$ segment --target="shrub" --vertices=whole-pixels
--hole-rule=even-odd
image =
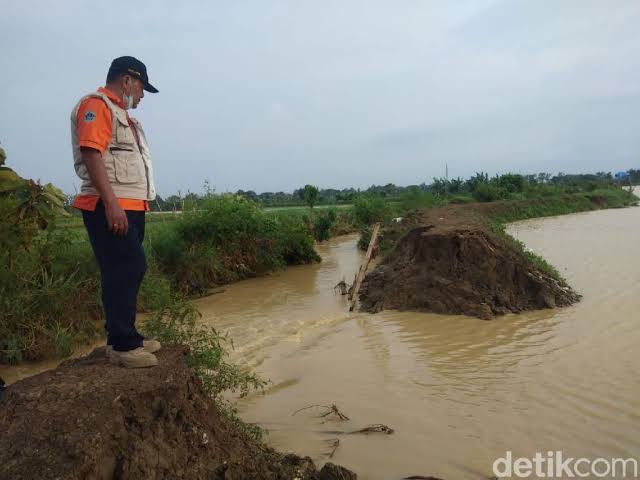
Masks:
[[[401,201],[401,208],[406,211],[413,210],[420,208],[433,207],[443,204],[442,200],[431,192],[430,191],[424,192],[419,189],[415,189],[402,196]]]
[[[201,204],[202,209],[189,213],[154,234],[149,241],[150,248],[161,271],[171,279],[174,288],[186,294],[204,293],[209,287],[257,275],[283,267],[288,264],[308,263],[319,259],[314,249],[313,239],[300,214],[269,215],[256,203],[243,197],[231,195],[214,196],[210,194]]]
[[[496,185],[492,183],[488,182],[481,182],[476,185],[475,190],[473,193],[473,197],[476,201],[483,202],[490,202],[500,200],[506,198],[506,192]]]
[[[296,265],[317,262],[321,260],[315,249],[313,237],[310,234],[307,227],[300,219],[293,216],[282,216],[277,220],[276,243],[278,256],[280,257],[283,265]]]
[[[316,211],[313,217],[313,230],[314,236],[317,241],[324,241],[329,239],[331,235],[331,230],[337,219],[337,213],[335,208],[329,208],[318,211]]]
[[[362,226],[370,225],[376,222],[382,222],[389,217],[389,207],[383,198],[376,196],[369,195],[359,197],[354,203],[354,216],[357,223]]]
[[[522,175],[516,174],[506,174],[499,176],[496,180],[497,186],[508,194],[515,193],[523,192],[525,188],[526,183],[526,179]]]

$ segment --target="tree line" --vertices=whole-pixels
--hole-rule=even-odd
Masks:
[[[401,199],[404,195],[419,192],[429,192],[437,196],[478,193],[478,197],[483,197],[483,191],[491,197],[523,191],[525,185],[542,185],[570,187],[591,184],[595,189],[598,185],[615,183],[614,174],[602,171],[594,174],[568,174],[561,172],[555,175],[546,172],[524,175],[511,173],[490,177],[487,173],[479,172],[467,179],[458,178],[433,178],[432,182],[401,186],[390,183],[383,185],[373,185],[365,189],[351,187],[342,189],[312,187],[316,190],[310,198],[309,184],[289,192],[267,192],[257,193],[252,190],[236,190],[235,195],[251,200],[265,207],[282,207],[318,205],[331,205],[352,204],[360,197],[376,196],[388,200]],[[205,182],[203,194],[188,191],[184,193],[180,191],[167,197],[159,196],[152,206],[152,210],[159,211],[189,210],[194,208],[208,195],[213,193],[209,183]],[[628,177],[625,181],[634,184],[640,183],[640,170],[632,169],[627,171]]]

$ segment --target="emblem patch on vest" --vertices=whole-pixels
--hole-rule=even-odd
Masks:
[[[96,115],[95,112],[91,111],[87,111],[84,115],[84,121],[87,122],[91,122],[95,120],[96,119]]]

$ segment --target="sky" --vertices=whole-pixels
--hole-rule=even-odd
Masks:
[[[162,195],[202,191],[205,179],[219,192],[242,190],[289,192],[310,182],[322,188],[365,188],[373,184],[419,184],[446,175],[466,178],[479,171],[495,173],[579,173],[640,169],[640,0],[416,0],[162,1],[0,0],[0,142],[8,154],[7,164],[23,176],[53,183],[72,194],[80,186],[74,171],[70,143],[70,113],[79,98],[103,85],[111,59],[123,55],[134,55],[147,65],[150,81],[161,93],[147,94],[133,114],[143,123],[151,147],[157,190]]]

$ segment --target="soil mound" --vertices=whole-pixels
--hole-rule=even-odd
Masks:
[[[413,228],[396,243],[393,249],[378,267],[365,277],[359,295],[362,310],[376,312],[386,309],[425,311],[447,314],[463,314],[488,319],[511,312],[516,313],[526,310],[566,306],[576,302],[580,297],[567,286],[538,269],[528,258],[510,244],[487,229],[478,220],[466,222],[471,228],[461,228],[459,216],[455,222],[447,222],[445,217],[439,217],[440,223]]]
[[[310,458],[281,454],[240,434],[231,422],[221,415],[214,404],[201,387],[200,381],[185,363],[186,349],[178,347],[164,348],[158,354],[160,366],[149,369],[130,370],[110,365],[106,359],[103,347],[82,358],[66,362],[57,368],[9,385],[0,400],[0,478],[25,479],[206,479],[210,480],[233,479],[356,479],[355,473],[328,463],[319,473]]]

